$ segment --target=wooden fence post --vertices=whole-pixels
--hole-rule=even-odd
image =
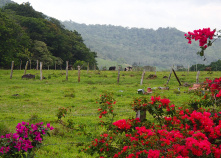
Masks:
[[[39,65],[39,61],[37,59],[37,64],[36,69],[37,71],[39,66],[37,65]]]
[[[196,79],[196,83],[199,83],[199,77],[200,71],[198,71],[197,74]]]
[[[175,72],[175,71],[172,67],[172,70],[180,86],[181,86],[181,83]]]
[[[142,74],[140,85],[144,84],[143,83],[143,80],[145,73],[145,68]]]
[[[26,72],[28,66],[28,62],[27,60],[25,68],[24,74],[25,76]]]
[[[11,68],[10,80],[11,78],[12,80],[13,71],[14,65],[14,61],[12,61]]]
[[[88,61],[87,72],[88,74],[89,68],[89,63]]]
[[[170,73],[170,74],[167,81],[166,85],[168,85],[169,82],[171,77],[172,71],[172,67]]]
[[[22,62],[21,58],[20,61],[20,69],[21,71]]]
[[[66,61],[66,80],[68,80],[68,61]]]
[[[78,82],[80,82],[80,66],[79,65],[77,66],[78,70]]]
[[[141,122],[146,119],[146,110],[138,110],[136,113],[136,118],[139,118]]]
[[[120,67],[119,65],[118,72],[118,77],[117,82],[119,85],[120,73]]]
[[[188,66],[188,76],[189,74],[189,64]]]
[[[40,62],[40,80],[43,80],[42,68],[43,64],[44,63]]]

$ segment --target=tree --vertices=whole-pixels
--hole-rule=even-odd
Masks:
[[[44,64],[49,66],[53,64],[56,59],[56,57],[55,57],[48,51],[47,46],[44,42],[35,40],[33,43],[33,48],[32,46],[31,51],[33,54],[32,59],[37,60],[38,60],[44,63]]]
[[[18,55],[19,54],[23,52],[24,52],[25,48],[29,48],[30,40],[30,39],[26,33],[24,31],[19,24],[17,24],[15,20],[8,17],[7,14],[6,14],[0,10],[0,67],[7,68],[9,68],[11,64],[11,61],[14,61],[16,66],[21,61],[19,60]]]

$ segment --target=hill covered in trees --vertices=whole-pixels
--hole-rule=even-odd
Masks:
[[[0,0],[0,8],[1,8],[7,4],[10,3],[16,3],[14,1],[8,0]]]
[[[195,54],[199,49],[198,43],[188,44],[188,41],[184,37],[184,32],[180,31],[175,28],[158,28],[157,30],[149,29],[127,28],[119,26],[107,25],[93,25],[79,24],[72,21],[64,21],[63,24],[67,29],[71,30],[75,30],[79,32],[82,36],[87,46],[92,50],[98,52],[98,59],[115,61],[119,64],[128,63],[126,64],[145,66],[143,65],[156,66],[162,69],[171,67],[173,65],[182,65],[186,67],[189,65],[193,65],[197,63],[204,64],[208,64],[221,58],[221,52],[220,54],[221,46],[221,41],[216,41],[213,46],[206,51],[206,62],[199,56]]]
[[[17,68],[20,64],[20,61],[24,61],[28,60],[35,64],[36,60],[42,61],[46,67],[47,66],[54,65],[55,61],[60,66],[64,61],[69,61],[70,64],[74,64],[76,61],[85,62],[89,63],[91,67],[96,65],[96,53],[92,51],[85,45],[81,36],[77,31],[70,31],[65,28],[57,19],[47,16],[40,12],[35,11],[29,3],[24,3],[20,5],[15,3],[10,3],[0,9],[0,68],[9,68],[11,64],[11,61],[14,61]],[[6,1],[1,0],[1,5],[6,4]]]

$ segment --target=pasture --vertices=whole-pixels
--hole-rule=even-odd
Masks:
[[[95,101],[105,91],[112,92],[115,100],[114,110],[117,115],[116,120],[124,118],[135,117],[136,113],[132,110],[131,103],[134,97],[138,97],[142,95],[137,93],[138,88],[146,91],[149,86],[153,89],[153,94],[157,94],[169,98],[174,105],[181,106],[187,103],[194,94],[188,92],[189,87],[180,86],[173,73],[167,86],[167,78],[162,77],[169,76],[170,72],[156,72],[157,78],[153,79],[148,79],[149,74],[155,74],[155,72],[146,72],[144,78],[142,86],[140,84],[142,73],[141,71],[136,71],[120,72],[120,77],[119,84],[117,83],[118,71],[96,71],[92,70],[88,72],[85,70],[81,70],[81,79],[78,83],[78,70],[69,70],[68,80],[66,80],[66,74],[64,70],[43,70],[44,80],[40,81],[40,71],[34,70],[27,70],[27,73],[36,75],[36,79],[22,79],[23,70],[14,70],[12,79],[10,79],[10,70],[0,70],[0,109],[1,113],[0,118],[0,134],[15,132],[15,126],[22,121],[33,123],[39,122],[50,123],[55,129],[51,133],[51,137],[46,137],[41,148],[36,153],[36,157],[47,158],[56,157],[61,158],[76,157],[91,157],[81,152],[79,154],[77,144],[90,142],[92,137],[102,133],[102,128],[98,124],[100,120],[97,113],[99,105]],[[187,83],[191,85],[196,82],[196,76],[197,72],[189,72],[181,71],[176,73],[182,84]],[[67,108],[72,110],[68,112],[65,118],[62,118],[63,122],[72,121],[73,128],[66,129],[58,119],[57,114],[59,108]],[[210,74],[207,72],[200,72],[199,78],[199,82],[203,82],[206,77],[212,79],[221,77],[221,72],[214,72]],[[159,90],[158,87],[165,87],[169,87],[169,90]],[[146,97],[152,97],[149,93]]]

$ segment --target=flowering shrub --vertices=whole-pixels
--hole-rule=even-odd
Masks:
[[[56,114],[58,118],[58,120],[62,120],[61,119],[63,116],[64,118],[67,113],[67,108],[59,108],[57,114]]]
[[[170,101],[170,100],[166,98],[162,98],[159,96],[151,96],[150,100],[149,100],[145,97],[143,97],[135,98],[132,104],[133,109],[134,111],[143,110],[147,110],[156,120],[160,122],[163,116],[166,115],[173,115],[175,112],[175,106],[173,105],[169,105]]]
[[[145,122],[140,122],[139,119],[124,119],[118,120],[112,123],[113,127],[109,129],[101,135],[96,138],[87,146],[85,146],[83,151],[91,155],[97,153],[102,158],[110,157],[117,158],[141,158],[145,157],[150,158],[180,158],[205,157],[221,158],[221,112],[213,111],[209,109],[198,108],[195,111],[193,108],[181,107],[175,107],[175,105],[170,105],[170,100],[166,98],[162,98],[159,96],[152,96],[150,100],[144,97],[135,98],[132,104],[133,110],[147,110],[156,119],[160,118],[162,120],[157,124]]]
[[[101,117],[106,116],[109,115],[107,114],[114,115],[113,110],[113,104],[117,103],[116,102],[113,97],[113,95],[114,94],[110,93],[105,92],[104,94],[100,95],[100,97],[97,101],[98,104],[99,102],[100,106],[98,110],[99,112],[99,118],[103,118]]]
[[[214,106],[220,106],[221,104],[221,76],[220,78],[216,78],[213,80],[208,80],[207,78],[206,83],[208,84],[208,88],[211,93],[210,95],[211,101],[212,102]],[[204,99],[206,96],[205,94]]]
[[[33,151],[35,147],[36,148],[39,148],[42,143],[44,135],[49,134],[49,131],[54,129],[49,123],[45,126],[43,126],[43,122],[30,125],[28,122],[21,122],[23,123],[18,123],[18,125],[16,127],[16,133],[12,133],[0,136],[0,156],[3,157],[24,157],[32,155],[34,155]]]

